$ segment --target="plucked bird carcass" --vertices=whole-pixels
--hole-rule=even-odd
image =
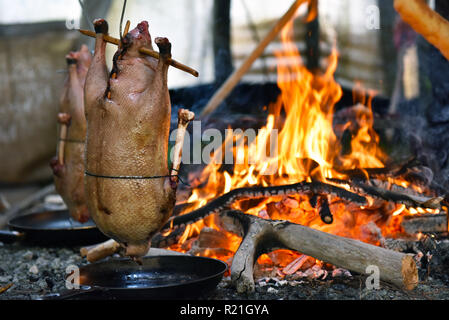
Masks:
[[[148,31],[148,23],[143,21],[121,38],[118,50],[114,55],[112,71],[108,72],[105,57],[106,42],[104,38],[108,31],[107,21],[98,18],[94,23],[96,34],[96,40],[94,57],[86,79],[85,94],[86,116],[88,122],[86,152],[86,170],[85,183],[88,207],[94,220],[101,231],[126,248],[125,255],[136,258],[146,254],[149,249],[151,239],[167,221],[175,204],[178,179],[176,173],[179,166],[183,133],[189,121],[193,119],[193,113],[182,109],[178,113],[178,133],[174,153],[173,169],[169,171],[167,161],[168,141],[170,124],[171,108],[167,82],[167,73],[171,56],[171,45],[167,38],[156,38],[155,42],[159,49],[159,59],[142,54],[139,50],[143,47],[152,49],[151,37]]]
[[[86,222],[89,218],[89,214],[86,203],[84,188],[84,148],[86,132],[86,123],[84,107],[84,86],[87,74],[92,58],[91,54],[86,45],[83,45],[79,51],[69,53],[66,57],[68,68],[68,74],[60,100],[60,109],[58,115],[58,120],[60,127],[60,131],[57,156],[51,160],[51,165],[54,175],[55,189],[60,194],[67,206],[72,217],[79,222]]]

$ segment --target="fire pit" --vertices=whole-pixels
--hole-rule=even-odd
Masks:
[[[354,106],[336,112],[334,107],[342,95],[342,90],[333,77],[337,64],[337,52],[333,51],[328,60],[328,68],[321,74],[313,74],[303,66],[296,48],[291,46],[291,25],[282,32],[284,50],[278,54],[278,86],[281,92],[276,102],[269,105],[266,125],[262,127],[254,141],[244,134],[228,135],[220,150],[214,153],[211,163],[198,174],[190,174],[189,179],[197,182],[185,204],[184,212],[167,224],[164,235],[170,237],[171,230],[176,230],[177,243],[170,245],[169,249],[222,259],[229,263],[234,284],[240,292],[254,291],[252,264],[256,260],[269,269],[276,269],[279,279],[298,272],[321,277],[330,273],[339,265],[329,266],[326,262],[335,261],[359,273],[368,273],[370,264],[380,269],[385,280],[408,289],[414,289],[419,282],[415,264],[416,259],[429,259],[430,255],[416,257],[400,255],[393,259],[393,250],[380,251],[378,260],[372,251],[352,247],[338,251],[342,237],[356,239],[373,245],[368,250],[385,246],[388,239],[419,239],[424,233],[447,233],[447,205],[443,190],[429,179],[429,169],[412,158],[393,164],[379,146],[379,138],[373,127],[372,94],[354,91]],[[339,236],[335,238],[323,238],[323,247],[307,248],[300,241],[307,243],[309,228],[284,231],[285,225],[278,219]],[[267,157],[265,151],[277,142],[277,153]],[[227,153],[233,156],[234,166],[223,164]],[[297,59],[292,68],[284,67],[282,60]],[[353,260],[345,255],[354,252],[361,259]],[[272,250],[279,247],[297,250],[294,252]],[[303,254],[301,248],[316,258],[321,255],[324,259],[315,259]],[[277,141],[271,140],[271,134],[278,130]],[[364,260],[363,268],[357,269],[358,260]],[[270,167],[276,167],[270,174],[265,174]],[[180,237],[178,226],[185,229]],[[320,234],[309,234],[312,240]]]
[[[428,300],[449,299],[447,288],[447,274],[439,267],[443,262],[438,252],[447,252],[449,243],[445,241],[439,244],[438,251],[434,251],[434,256],[429,265],[429,277],[423,277],[422,283],[413,291],[400,290],[382,282],[380,289],[376,290],[369,289],[364,285],[367,275],[348,274],[344,270],[335,269],[334,275],[330,274],[326,277],[314,278],[313,272],[309,272],[306,277],[297,272],[280,278],[270,260],[266,265],[264,260],[255,266],[255,292],[238,293],[233,285],[229,276],[225,277],[214,291],[206,296],[199,297],[200,300],[295,300],[299,299],[336,300],[407,300],[411,299]],[[70,265],[82,266],[88,262],[79,255],[79,248],[68,248],[25,246],[18,244],[4,245],[0,247],[0,281],[2,289],[11,284],[9,288],[0,294],[0,300],[23,299],[38,299],[45,295],[61,293],[66,290],[64,278],[67,274],[65,269]],[[293,253],[285,251],[279,251],[271,258],[292,258]],[[316,267],[313,271],[318,274]],[[421,273],[427,274],[424,269]],[[404,250],[406,245],[402,244]]]

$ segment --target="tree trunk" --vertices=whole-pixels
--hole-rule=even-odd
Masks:
[[[393,40],[395,19],[396,17],[396,13],[393,6],[393,1],[389,0],[378,0],[378,4],[380,12],[380,29],[378,33],[380,38],[380,44],[383,63],[384,82],[383,83],[384,89],[388,96],[392,96],[392,88],[394,88],[397,70],[397,55],[395,46]]]

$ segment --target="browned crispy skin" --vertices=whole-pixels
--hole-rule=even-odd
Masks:
[[[168,175],[167,155],[171,108],[167,84],[167,60],[170,56],[170,44],[167,39],[156,38],[161,54],[160,60],[138,53],[141,46],[152,48],[147,21],[143,22],[127,34],[114,58],[114,66],[109,76],[105,61],[105,42],[102,35],[107,32],[107,23],[103,20],[96,20],[95,25],[97,34],[94,58],[86,79],[85,94],[86,115],[88,123],[86,153],[86,168],[89,173],[107,176],[157,176]],[[151,238],[169,218],[175,202],[175,190],[170,186],[169,178],[143,179],[115,179],[86,176],[85,181],[88,206],[94,220],[101,231],[128,248],[125,254],[136,257],[141,256],[148,251]]]
[[[52,160],[51,164],[54,174],[54,179],[56,191],[60,194],[67,206],[72,217],[76,220],[81,222],[85,222],[89,219],[89,214],[86,203],[84,189],[84,143],[86,132],[86,121],[84,111],[84,84],[87,73],[92,57],[87,47],[84,44],[79,51],[69,53],[66,57],[69,71],[60,100],[60,110],[59,119],[60,125],[67,124],[68,128],[66,140],[63,151],[63,164],[59,163],[58,157]]]

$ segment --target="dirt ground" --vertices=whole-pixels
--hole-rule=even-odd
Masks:
[[[380,282],[379,289],[367,289],[365,284],[366,276],[362,275],[354,275],[335,278],[330,276],[323,280],[300,278],[279,279],[275,277],[264,277],[257,279],[255,292],[242,294],[237,292],[231,282],[229,277],[225,276],[214,291],[203,296],[198,300],[359,300],[444,300],[449,299],[449,272],[443,272],[448,269],[437,259],[435,261],[439,263],[438,267],[430,265],[430,269],[420,270],[420,283],[413,291],[405,291],[386,283]],[[67,266],[72,265],[80,266],[88,262],[79,255],[79,248],[33,247],[16,243],[14,244],[1,244],[0,249],[0,289],[12,284],[9,289],[0,294],[0,300],[29,300],[39,299],[45,295],[65,291],[65,280]]]

